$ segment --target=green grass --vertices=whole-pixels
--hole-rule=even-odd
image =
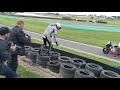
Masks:
[[[120,63],[115,62],[111,61],[101,58],[97,57],[87,54],[79,52],[65,48],[58,46],[54,45],[54,48],[65,51],[71,53],[81,56],[92,59],[99,62],[112,66],[119,66],[120,64]],[[32,42],[42,44],[44,42],[40,41],[36,40],[37,39],[32,39]]]
[[[92,45],[99,46],[103,47],[108,41],[112,41],[114,44],[118,44],[120,41],[119,42],[120,38],[119,40],[120,36],[120,33],[116,32],[104,32],[92,31],[88,31],[73,29],[65,28],[63,27],[61,31],[58,32],[58,38],[60,38],[74,41],[83,43]],[[43,33],[43,32],[47,26],[48,24],[49,23],[40,22],[36,20],[24,20],[25,24],[25,30],[27,30],[38,33]],[[0,24],[4,24],[7,25],[12,26],[16,25],[16,23],[18,19],[4,18],[0,18]]]
[[[26,69],[27,68],[22,67],[24,66],[19,65],[17,70],[17,74],[18,73],[22,74],[18,77],[16,78],[43,78],[43,76],[39,74]],[[0,75],[0,78],[6,78],[4,76]]]
[[[26,70],[23,66],[19,65],[17,72],[21,74],[18,78],[43,78],[43,76],[35,72],[29,71],[31,70]]]

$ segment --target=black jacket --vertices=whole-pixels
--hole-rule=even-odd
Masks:
[[[17,26],[16,26],[12,28],[10,32],[10,36],[8,41],[11,41],[15,44],[19,46],[23,46],[22,47],[25,45],[30,43],[30,38],[29,40],[26,36],[25,38],[25,34],[22,29],[21,31],[20,28]]]
[[[11,56],[12,52],[10,50],[7,46],[7,42],[6,44],[5,40],[0,39],[0,63],[2,63],[7,60],[11,60]]]

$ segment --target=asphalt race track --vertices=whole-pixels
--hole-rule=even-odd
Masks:
[[[104,58],[108,60],[117,61],[115,62],[120,62],[120,56],[116,57],[112,57],[112,56],[108,54],[108,55],[103,54],[102,49],[102,47],[99,47],[85,44],[72,41],[62,39],[58,38],[58,41],[60,46],[74,50],[85,53],[99,57]],[[34,38],[39,39],[37,40],[42,40],[42,35],[37,33],[26,31],[25,31],[27,34]],[[0,25],[0,27],[3,26],[5,25]]]

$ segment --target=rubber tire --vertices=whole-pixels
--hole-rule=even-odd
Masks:
[[[101,78],[120,78],[120,75],[118,73],[108,70],[103,70],[102,72],[101,70],[100,77]],[[112,74],[114,76],[108,75],[110,74]],[[109,74],[107,74],[108,72]]]
[[[40,48],[32,48],[31,51],[34,52],[39,52]]]
[[[109,52],[109,50],[105,48],[103,48],[103,52],[104,54],[108,54]]]
[[[27,58],[27,54],[31,52],[32,51],[25,51],[25,55]]]
[[[84,59],[76,58],[72,58],[71,62],[69,63],[72,63],[77,67],[85,69],[86,61],[82,60]],[[79,63],[80,61],[80,64],[73,62],[77,60]]]
[[[82,67],[84,67],[86,63],[84,60],[76,58],[74,58],[69,62],[75,65],[77,67],[81,67],[82,64]]]
[[[24,45],[25,51],[31,51],[31,47],[29,46],[25,46]]]
[[[45,61],[40,60],[36,59],[36,64],[40,65],[41,67],[46,68],[47,67],[47,63],[48,61],[47,60]]]
[[[70,63],[71,58],[66,56],[59,56],[58,58],[58,62],[59,61],[62,63]]]
[[[86,69],[77,69],[75,72],[74,78],[96,78],[94,75],[94,73]]]
[[[24,46],[25,50],[25,55],[27,58],[27,54],[31,52],[31,47],[29,46]]]
[[[100,77],[100,74],[103,69],[100,65],[93,63],[87,63],[85,67],[85,69],[86,69],[93,72],[95,75],[95,76]]]
[[[61,54],[57,52],[52,52],[50,53],[51,57],[51,60],[58,60],[58,57],[62,55]]]
[[[49,56],[49,54],[47,53],[40,53],[41,56]]]
[[[61,77],[68,78],[73,78],[74,76],[75,71],[77,68],[74,64],[68,63],[62,63],[60,66],[60,68],[59,73],[63,76]]]
[[[40,53],[42,54],[37,54],[37,55],[36,59],[41,60],[41,58],[46,57],[46,58],[50,58],[52,56],[50,56],[46,53]]]
[[[31,52],[27,54],[27,58],[28,58],[34,63],[36,63],[36,53],[31,53]]]
[[[47,68],[53,72],[58,73],[59,73],[60,66],[60,62],[58,61],[48,61],[47,64]]]
[[[46,68],[48,60],[49,62],[50,60],[50,56],[44,56],[46,55],[40,56],[42,55],[37,54],[36,61],[37,64],[44,68]]]
[[[48,53],[49,50],[44,48],[45,49],[41,49],[40,48],[39,53]]]

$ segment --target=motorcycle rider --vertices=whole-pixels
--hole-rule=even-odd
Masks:
[[[51,39],[52,37],[52,33],[54,33],[54,40],[57,46],[59,45],[57,39],[56,40],[57,36],[57,31],[61,29],[61,24],[57,22],[58,23],[52,24],[54,25],[49,25],[45,30],[42,36],[44,44],[42,44],[46,46],[48,42],[49,46],[49,52],[50,52],[52,47],[52,43]]]
[[[117,45],[112,45],[112,42],[109,42],[107,43],[105,48],[103,48],[103,52],[106,54],[110,53],[113,57],[117,57],[115,56],[120,55],[120,43]]]

